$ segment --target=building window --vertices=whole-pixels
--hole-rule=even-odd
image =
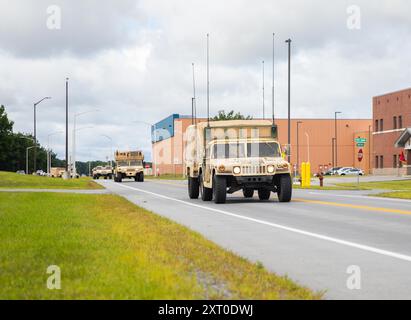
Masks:
[[[398,119],[398,128],[401,129],[403,128],[402,117],[403,116],[399,116]]]
[[[397,118],[395,115],[393,118],[393,128],[394,130],[397,129]]]
[[[393,168],[398,168],[397,155],[395,155],[397,154],[393,155]]]
[[[375,168],[377,168],[378,170],[379,166],[379,156],[375,156]]]
[[[384,167],[384,157],[382,156],[380,156],[379,167],[379,168],[383,169]]]
[[[384,120],[382,119],[380,119],[380,124],[379,129],[380,131],[384,131]]]
[[[378,132],[379,130],[379,121],[377,120],[375,120],[375,132]]]

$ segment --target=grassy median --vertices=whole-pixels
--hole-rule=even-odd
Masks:
[[[0,188],[30,189],[102,189],[103,187],[93,181],[89,178],[82,178],[76,179],[64,180],[60,178],[55,178],[40,176],[26,175],[22,175],[14,173],[8,172],[0,172]]]
[[[223,249],[188,229],[136,206],[120,197],[112,195],[94,195],[35,193],[0,193],[0,299],[319,299],[321,295],[302,287],[285,277],[280,277],[268,272],[258,263],[254,264]],[[51,264],[61,267],[62,290],[50,290],[46,288],[47,277],[46,270]]]

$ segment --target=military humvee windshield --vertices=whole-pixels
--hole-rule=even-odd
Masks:
[[[281,153],[280,148],[278,143],[274,142],[259,142],[254,143],[226,143],[228,144],[221,143],[215,144],[213,147],[212,159],[224,159],[241,158],[245,158],[247,153],[247,158],[258,157],[262,158],[265,157],[281,157]],[[245,152],[245,146],[247,146],[247,152]]]
[[[130,166],[142,166],[142,161],[140,160],[131,160],[130,162]]]
[[[230,144],[218,143],[220,144],[215,144],[213,147],[213,159],[220,159],[239,158],[244,158],[245,156],[245,145],[242,143],[228,143]]]
[[[258,143],[247,143],[247,157],[281,157],[281,153],[280,148],[278,143],[274,142],[262,142]]]
[[[128,166],[128,161],[123,161],[125,160],[121,161],[122,160],[118,161],[117,160],[117,165],[120,166]]]

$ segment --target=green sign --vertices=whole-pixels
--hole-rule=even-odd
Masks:
[[[363,144],[367,142],[367,139],[365,138],[357,138],[356,137],[355,142],[360,144],[361,142]]]
[[[363,143],[357,143],[357,147],[365,147],[365,144]]]

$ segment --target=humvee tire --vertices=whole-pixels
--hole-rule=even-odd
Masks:
[[[244,188],[243,190],[243,194],[245,198],[253,198],[254,194],[254,190],[252,189]]]
[[[112,174],[109,174],[108,178],[110,181],[113,177]]]
[[[104,176],[104,180],[107,180],[107,176]]]
[[[258,191],[258,195],[260,200],[265,201],[269,199],[271,194],[271,191],[267,189],[259,189]]]
[[[203,182],[203,178],[202,173],[199,178],[200,182],[200,189],[201,199],[204,201],[211,201],[213,196],[213,190],[204,186]]]
[[[226,202],[227,190],[227,181],[226,177],[222,176],[215,175],[213,178],[213,194],[214,202],[217,204],[221,204]]]
[[[278,179],[277,190],[278,198],[280,202],[290,202],[292,197],[292,182],[291,177],[288,173],[284,175],[280,175]]]
[[[142,171],[140,174],[140,180],[138,181],[143,182],[144,182],[144,174]]]
[[[122,182],[122,178],[121,174],[117,174],[116,179],[118,181],[115,181],[121,183]]]
[[[199,178],[188,177],[188,194],[190,199],[198,199],[200,191],[199,188]]]

